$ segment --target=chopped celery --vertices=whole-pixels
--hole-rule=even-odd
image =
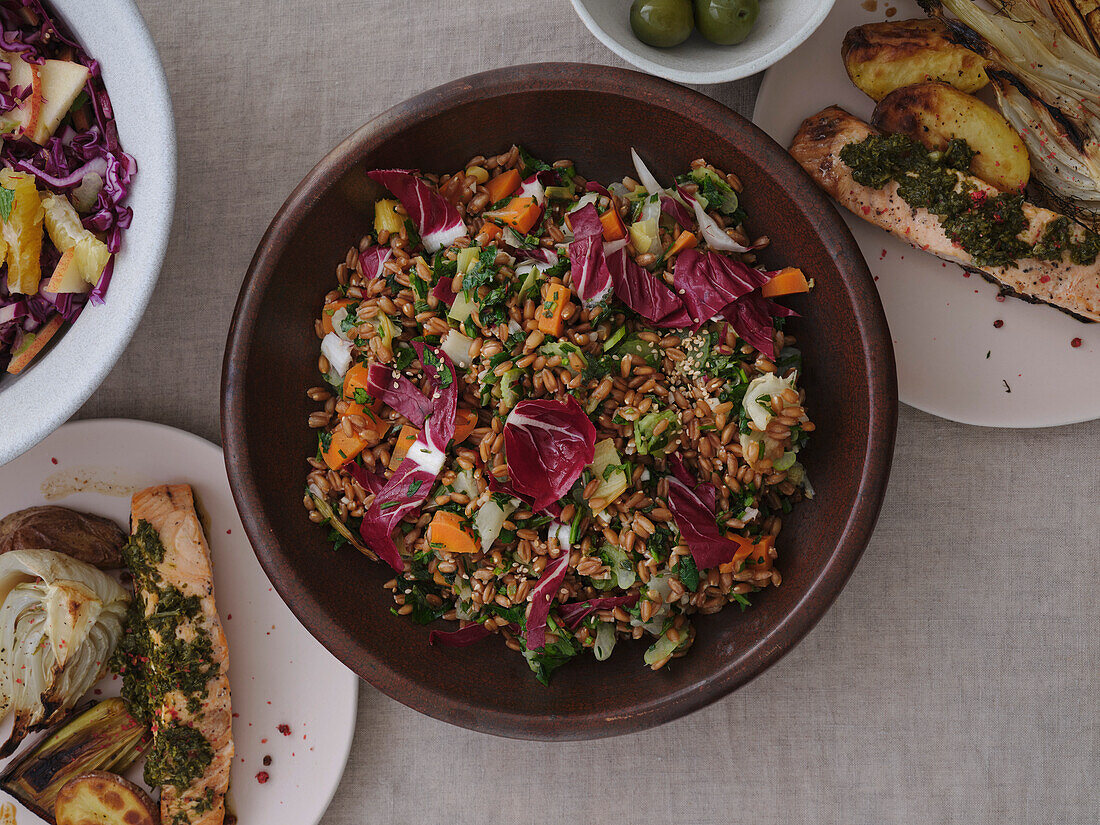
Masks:
[[[700,186],[695,196],[700,199],[705,209],[714,209],[726,215],[732,214],[737,208],[739,204],[737,194],[728,183],[712,170],[705,167],[699,167],[691,171],[691,178]]]
[[[576,345],[568,341],[559,340],[545,343],[540,348],[540,353],[548,358],[556,356],[562,359],[563,364],[568,364],[571,355],[577,355],[582,361],[584,366],[587,366],[588,361],[583,351]]]
[[[669,658],[682,646],[686,645],[691,636],[687,633],[680,633],[680,641],[674,643],[667,634],[670,627],[666,627],[659,638],[646,652],[643,658],[646,665],[652,666]]]
[[[660,366],[661,358],[658,347],[654,343],[643,340],[635,336],[629,336],[614,348],[615,354],[620,355],[630,354],[635,359],[641,358],[650,366],[656,368]]]
[[[600,622],[597,628],[593,651],[595,658],[599,661],[604,661],[610,657],[617,639],[615,629],[615,624],[612,622]]]
[[[604,544],[600,551],[599,555],[610,568],[615,578],[615,582],[620,589],[627,590],[636,582],[636,572],[630,556],[626,551],[616,545]]]
[[[607,352],[614,348],[623,338],[626,333],[626,324],[619,326],[603,345],[603,351]]]
[[[465,294],[460,292],[456,296],[455,300],[448,312],[448,317],[454,319],[463,324],[470,319],[472,315],[477,308],[476,302],[466,298]]]
[[[573,196],[573,188],[564,186],[547,186],[544,191],[546,198],[553,200],[571,200]]]
[[[505,372],[500,384],[501,390],[501,401],[505,410],[511,410],[520,399],[518,383],[520,382],[524,373],[522,369],[515,368]]]
[[[457,260],[457,272],[461,274],[467,273],[472,266],[478,261],[481,251],[480,247],[474,246],[469,246],[459,250]]]
[[[641,418],[634,422],[634,438],[637,451],[639,455],[663,454],[668,445],[680,434],[680,423],[677,411],[672,409],[649,413]],[[660,421],[667,421],[668,425],[663,432],[655,435],[654,431]]]
[[[773,463],[773,469],[776,471],[785,471],[790,469],[796,462],[796,453],[792,451],[786,451],[782,456]]]
[[[398,204],[397,200],[382,199],[375,203],[375,221],[374,226],[376,234],[380,234],[384,231],[394,235],[400,233],[403,223],[403,217],[395,211]]]
[[[603,509],[621,495],[627,489],[628,483],[625,472],[617,466],[621,464],[620,456],[615,448],[613,439],[608,438],[595,443],[593,462],[589,466],[592,471],[593,477],[597,479],[599,484],[588,500],[603,499],[605,503]],[[605,473],[610,467],[615,467],[611,472]]]

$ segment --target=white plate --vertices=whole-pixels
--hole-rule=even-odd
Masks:
[[[33,449],[0,470],[0,515],[33,505],[52,503],[109,517],[124,526],[128,524],[130,492],[153,484],[185,482],[193,486],[212,548],[217,603],[229,642],[234,737],[237,751],[231,775],[230,804],[242,822],[269,825],[310,825],[320,820],[343,774],[355,727],[358,679],[307,633],[273,589],[253,554],[233,503],[220,448],[194,435],[161,425],[129,420],[97,420],[68,423]],[[110,675],[97,686],[101,696],[117,695],[121,683]],[[42,821],[20,807],[18,825]],[[270,779],[261,786],[256,777],[262,769],[268,772]],[[0,736],[6,738],[11,720],[5,720]],[[290,725],[290,735],[281,735],[278,725]],[[272,757],[269,767],[261,765],[265,754]]]
[[[1035,427],[1059,425],[1100,418],[1100,326],[1083,323],[1055,309],[1010,298],[997,301],[998,287],[902,242],[841,209],[875,277],[893,336],[901,401],[930,413],[967,424],[1006,427]],[[786,147],[803,119],[834,103],[867,120],[874,104],[849,81],[839,51],[846,31],[855,25],[887,19],[886,12],[896,8],[893,21],[924,16],[914,0],[890,0],[871,13],[855,0],[838,3],[823,25],[802,46],[766,73],[755,107],[754,121]],[[1079,349],[1070,346],[1074,337],[1083,340]]]
[[[0,371],[0,410],[5,415],[0,437],[0,466],[31,447],[68,419],[99,386],[127,346],[142,317],[156,283],[171,229],[176,187],[176,136],[168,87],[155,45],[133,0],[53,0],[50,4],[67,24],[92,57],[100,62],[103,78],[111,101],[122,147],[138,161],[127,203],[133,210],[133,222],[124,235],[104,305],[89,306],[18,377]]]

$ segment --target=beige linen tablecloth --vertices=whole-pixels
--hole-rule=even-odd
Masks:
[[[744,689],[693,716],[641,734],[590,743],[552,744],[514,742],[468,732],[424,717],[363,685],[356,740],[344,780],[323,823],[567,823],[1035,823],[1096,825],[1100,813],[1100,422],[1042,431],[1000,431],[959,426],[902,407],[892,481],[876,534],[850,583],[818,627],[790,655]],[[127,353],[79,415],[147,418],[219,439],[219,370],[225,335],[243,273],[266,224],[295,184],[328,149],[373,115],[417,92],[472,72],[523,62],[562,60],[617,62],[582,26],[566,0],[384,0],[225,0],[209,3],[139,0],[167,68],[179,133],[180,182],[173,239],[152,304]],[[753,80],[705,90],[747,115],[757,86]]]

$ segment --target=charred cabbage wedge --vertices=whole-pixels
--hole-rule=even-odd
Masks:
[[[1024,139],[1031,155],[1034,177],[1065,207],[1074,206],[1095,212],[1100,209],[1100,58],[1068,36],[1056,25],[1050,0],[991,0],[992,14],[971,0],[919,0],[928,12],[939,17],[969,46],[989,60],[988,72],[1002,112]],[[944,19],[943,10],[953,13],[958,20]]]
[[[65,717],[87,691],[106,673],[107,663],[122,634],[129,596],[117,582],[92,566],[51,550],[25,549],[0,555],[0,714],[14,710],[13,734],[0,749],[0,756],[10,756],[29,731],[45,727]]]

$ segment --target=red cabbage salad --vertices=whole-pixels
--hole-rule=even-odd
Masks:
[[[66,323],[74,322],[88,303],[103,304],[124,230],[131,224],[132,211],[123,205],[137,164],[120,146],[112,109],[97,63],[51,16],[39,0],[3,0],[0,4],[0,270],[0,367],[15,375],[24,369]]]
[[[400,169],[371,171],[379,195],[372,223],[340,264],[316,320],[320,381],[308,390],[319,447],[308,459],[304,506],[338,549],[348,546],[392,568],[393,612],[426,624],[442,618],[459,624],[431,630],[429,643],[462,648],[497,635],[546,683],[554,669],[587,652],[605,661],[619,640],[645,640],[644,664],[655,670],[687,652],[695,637],[691,615],[750,606],[756,593],[780,585],[781,525],[794,506],[814,495],[799,457],[813,429],[800,385],[801,355],[784,324],[796,312],[774,299],[809,292],[813,283],[794,263],[771,271],[758,265],[757,254],[769,241],[750,232],[739,179],[699,159],[674,180],[659,181],[633,151],[634,175],[607,184],[585,179],[571,161],[545,162],[514,146],[502,155],[473,158],[459,171],[441,176]]]

